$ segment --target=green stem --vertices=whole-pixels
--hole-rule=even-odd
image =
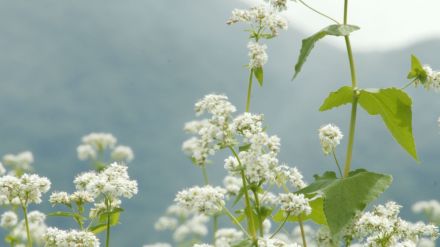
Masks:
[[[206,165],[202,165],[202,171],[205,185],[208,185],[209,183],[208,176],[207,172]]]
[[[334,148],[333,150],[332,148],[332,154],[338,169],[340,176],[343,177],[342,171],[337,158],[335,152]]]
[[[245,197],[245,205],[246,209],[245,210],[247,215],[249,232],[250,232],[253,241],[255,241],[257,237],[256,238],[256,233],[253,215],[249,196],[249,191],[247,185],[247,181],[244,172],[244,168],[235,150],[230,146],[229,147],[229,148],[237,160],[240,166],[240,171],[243,184],[243,188]]]
[[[298,219],[300,228],[302,240],[303,242],[303,247],[307,247],[307,245],[306,241],[304,228],[303,223],[303,221],[300,215],[299,214]]]
[[[110,239],[110,216],[111,218],[110,210],[111,204],[110,206],[110,202],[106,197],[105,201],[107,210],[107,221],[106,238],[106,247],[109,247]]]
[[[322,12],[321,12],[307,4],[304,1],[300,0],[298,1],[306,7],[318,14],[336,23],[337,24],[341,24],[338,21],[331,17],[327,15]]]
[[[415,79],[411,81],[401,88],[403,90],[410,86],[411,85],[417,80]]]
[[[345,36],[344,37],[347,51],[350,67],[351,78],[353,91],[353,97],[351,114],[350,123],[349,137],[348,141],[346,157],[344,168],[344,177],[347,177],[350,171],[351,167],[354,139],[356,124],[356,119],[358,99],[357,90],[357,83],[356,70],[353,56],[352,51],[349,35]],[[348,15],[348,0],[344,0],[344,24],[347,25]]]
[[[246,112],[249,112],[250,110],[251,93],[252,89],[253,75],[253,69],[251,69],[250,72],[248,86],[247,96],[246,105]]]
[[[283,221],[278,227],[276,230],[270,237],[271,238],[275,237],[278,232],[280,232],[284,226],[287,221],[289,216],[290,216],[290,212],[289,212]]]
[[[260,201],[258,195],[258,194],[254,189],[253,191],[255,203],[255,206],[258,213],[257,217],[259,229],[260,237],[263,237],[264,235],[263,223],[261,218],[260,211]]]
[[[27,207],[22,204],[23,215],[25,220],[26,231],[27,237],[27,245],[28,247],[32,247],[32,240],[30,232],[28,217],[27,212]]]
[[[214,245],[216,241],[216,233],[218,229],[218,219],[219,215],[214,215],[213,218],[213,241]]]
[[[241,224],[239,220],[225,207],[223,207],[223,210],[230,218],[243,232],[248,238],[252,238],[251,237],[249,234]]]

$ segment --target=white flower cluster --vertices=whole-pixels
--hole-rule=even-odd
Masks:
[[[93,195],[86,191],[77,191],[70,195],[66,192],[53,192],[50,197],[49,201],[53,206],[57,204],[63,204],[69,206],[71,206],[72,201],[73,202],[80,205],[84,205],[86,203],[90,203],[94,202],[94,198]]]
[[[286,165],[281,165],[275,168],[276,179],[275,177],[275,183],[280,187],[288,182],[292,184],[298,190],[303,188],[307,186],[307,185],[303,180],[303,176],[296,167],[292,168]]]
[[[218,229],[215,233],[215,246],[218,247],[228,247],[232,246],[236,243],[243,239],[243,232],[239,231],[234,228],[221,228],[223,229]]]
[[[332,124],[328,124],[324,126],[322,126],[319,130],[319,137],[322,149],[325,155],[331,154],[335,149],[337,145],[339,145],[341,140],[343,137],[342,133],[338,127]]]
[[[417,78],[414,82],[416,86],[421,85],[423,85],[424,88],[428,90],[433,89],[436,91],[440,91],[440,72],[438,71],[433,71],[431,67],[428,65],[424,65],[423,68],[426,73],[427,77],[425,81],[422,81],[418,79]]]
[[[250,41],[247,46],[249,51],[248,54],[250,60],[249,63],[248,67],[252,69],[255,69],[263,67],[263,65],[267,63],[268,59],[268,56],[266,52],[267,46],[264,44],[260,44],[256,42]]]
[[[433,240],[439,237],[438,227],[431,224],[426,225],[426,224],[420,222],[416,223],[412,223],[405,221],[398,217],[401,206],[393,202],[389,202],[384,205],[378,205],[370,212],[365,212],[355,221],[354,226],[351,230],[353,230],[355,238],[362,240],[361,243],[365,246],[416,246],[417,243],[422,236],[429,237]]]
[[[199,214],[192,209],[188,209],[177,204],[172,204],[166,211],[165,215],[159,218],[156,222],[154,226],[156,230],[160,231],[169,230],[174,231],[173,236],[174,241],[178,243],[189,240],[194,236],[198,237],[202,237],[208,234],[208,229],[206,223],[210,220],[207,216]]]
[[[233,176],[226,176],[223,180],[223,184],[229,196],[230,195],[235,196],[239,194],[240,190],[242,187],[242,182],[241,178]]]
[[[308,215],[310,214],[312,210],[309,204],[309,199],[305,198],[303,194],[285,193],[281,193],[283,194],[279,194],[279,200],[280,208],[284,211],[290,215],[295,216]]]
[[[230,103],[227,97],[223,95],[209,94],[195,104],[195,109],[196,115],[201,115],[206,112],[211,114],[211,118],[198,121],[194,121],[190,122],[185,125],[185,131],[191,134],[197,135],[197,137],[193,137],[183,143],[182,149],[186,154],[190,156],[194,164],[201,166],[205,165],[208,161],[208,157],[214,155],[216,151],[225,146],[233,144],[233,139],[230,138],[232,134],[228,123],[231,118],[231,114],[236,111],[235,106]]]
[[[428,218],[430,222],[434,222],[435,223],[440,224],[440,203],[436,200],[431,200],[429,201],[420,201],[414,204],[412,207],[413,212],[417,213],[421,213],[425,214]]]
[[[45,177],[41,177],[35,174],[23,174],[20,178],[9,175],[7,175],[0,177],[0,204],[6,204],[21,205],[26,207],[30,203],[40,203],[42,194],[47,192],[50,188],[51,182]]]
[[[248,10],[234,9],[230,18],[227,22],[228,25],[234,24],[240,22],[246,23],[250,25],[254,32],[258,30],[262,31],[264,35],[265,34],[269,34],[273,37],[278,35],[279,30],[287,30],[287,21],[275,12],[270,10],[269,8],[264,5],[253,7]],[[282,1],[278,1],[280,7]]]
[[[121,197],[130,198],[138,192],[137,182],[134,180],[130,180],[130,178],[127,171],[128,167],[124,165],[122,165],[115,163],[113,163],[103,170],[99,172],[87,172],[80,175],[75,178],[74,182],[77,190],[80,191],[86,191],[95,198],[102,196],[115,201]]]
[[[287,243],[279,239],[266,237],[264,238],[262,238],[258,239],[258,246],[261,247],[299,247],[301,246],[296,243]]]
[[[120,161],[129,162],[134,159],[134,154],[131,148],[127,146],[120,145],[116,147],[117,140],[112,134],[108,133],[92,133],[82,137],[82,144],[77,147],[78,159],[83,160],[88,160],[95,161],[100,158],[107,149],[111,151],[111,157],[113,161]]]
[[[5,229],[9,231],[8,238],[17,244],[13,246],[19,246],[27,242],[27,238],[25,220],[18,221],[18,215],[12,211],[8,211],[3,213],[1,217],[1,222],[0,226]],[[43,242],[43,236],[47,228],[45,222],[46,215],[38,211],[30,211],[28,215],[29,228],[33,242],[40,246]]]
[[[2,160],[4,165],[8,167],[11,167],[11,175],[21,175],[21,173],[28,172],[32,169],[31,165],[34,161],[34,159],[33,154],[29,151],[25,151],[15,155],[13,154],[8,154],[4,155]],[[4,172],[0,172],[0,174],[4,174],[5,172],[3,165],[1,170]]]
[[[48,228],[44,236],[45,246],[50,247],[99,247],[100,245],[99,239],[92,233],[87,231],[82,231],[72,230],[66,231],[55,228]]]
[[[212,215],[218,213],[222,211],[225,204],[224,197],[225,199],[226,190],[220,187],[213,187],[209,185],[202,187],[196,186],[189,189],[178,192],[176,196],[175,201],[179,206],[184,207],[188,209],[193,209],[203,214]]]

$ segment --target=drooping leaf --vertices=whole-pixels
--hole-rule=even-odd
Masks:
[[[260,86],[263,86],[263,82],[264,78],[263,68],[261,67],[257,68],[254,68],[253,71],[254,75],[256,78]]]
[[[427,78],[427,74],[419,60],[415,55],[412,55],[411,58],[411,69],[407,77],[409,79],[417,79],[421,81],[423,83],[425,82]]]
[[[310,215],[304,216],[300,219],[303,220],[304,221],[311,220],[318,224],[322,225],[326,225],[327,223],[323,205],[323,198],[319,197],[309,203],[312,209],[312,211]],[[288,214],[283,211],[284,210],[280,210],[274,215],[273,220],[277,222],[281,222],[284,221],[285,217]],[[289,216],[287,220],[287,221],[292,222],[296,222],[300,220],[297,216]]]
[[[350,103],[353,101],[353,88],[349,86],[344,86],[334,92],[331,92],[319,109],[320,111],[324,111],[332,109],[332,108],[340,106],[345,104]]]
[[[330,25],[318,32],[311,36],[307,38],[302,40],[302,45],[298,59],[298,60],[295,66],[295,73],[292,79],[295,79],[301,70],[302,67],[314,47],[315,43],[321,39],[328,35],[335,36],[344,36],[348,35],[352,32],[359,30],[359,27],[352,25]]]
[[[395,88],[388,88],[376,90],[378,89],[360,90],[359,102],[363,109],[365,109],[370,115],[380,115],[382,119],[396,141],[416,160],[418,159],[415,143],[412,131],[412,109],[411,111],[412,102],[411,98],[402,90]]]
[[[333,235],[340,233],[353,219],[357,211],[362,211],[370,202],[374,200],[389,187],[392,181],[392,177],[388,175],[374,173],[363,170],[358,170],[350,173],[348,177],[344,178],[336,178],[333,172],[327,172],[322,176],[316,176],[316,181],[299,192],[311,195],[320,194],[323,198],[323,208],[326,221]]]

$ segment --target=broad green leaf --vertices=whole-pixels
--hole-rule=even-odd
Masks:
[[[105,230],[106,230],[107,226],[107,224],[97,224],[99,225],[95,225],[89,228],[88,231],[93,232],[91,233],[97,234]]]
[[[324,203],[323,207],[326,221],[333,235],[340,233],[342,229],[351,222],[357,211],[362,211],[370,202],[374,200],[389,187],[392,181],[392,176],[369,172],[362,170],[358,170],[354,172],[351,172],[349,176],[345,178],[336,178],[333,174],[335,173],[326,172],[322,177],[316,177],[317,180],[301,191],[311,194],[321,194],[323,197]]]
[[[412,130],[412,112],[411,108],[412,104],[411,98],[402,90],[395,88],[388,88],[376,90],[378,89],[360,90],[359,102],[363,109],[365,109],[370,115],[380,115],[382,118],[385,124],[395,139],[415,160],[418,160],[416,148]]]
[[[325,225],[327,224],[323,206],[323,198],[318,198],[310,202],[310,207],[311,205],[312,210],[311,214],[300,218],[304,221],[309,220],[309,219],[320,225]],[[282,210],[280,210],[274,215],[273,220],[277,222],[280,222],[284,221],[286,213]],[[297,216],[289,216],[287,220],[287,221],[292,222],[296,222],[299,220]]]
[[[411,58],[411,69],[407,77],[409,79],[418,79],[423,83],[425,82],[427,78],[427,74],[419,60],[415,55],[412,55]]]
[[[46,215],[50,216],[63,217],[74,217],[75,214],[72,212],[56,211],[57,212],[53,212]]]
[[[263,86],[263,81],[264,77],[263,68],[261,67],[257,68],[254,68],[253,71],[254,75],[256,78],[260,86]]]
[[[115,212],[105,213],[100,215],[99,224],[93,226],[88,229],[90,231],[94,233],[95,234],[99,233],[107,229],[107,215],[110,214],[110,226],[113,226],[118,224],[119,222],[120,211],[117,212]]]
[[[295,73],[292,79],[295,79],[301,70],[302,67],[314,47],[315,43],[321,39],[328,35],[335,36],[345,36],[349,34],[354,31],[359,30],[359,27],[352,25],[330,25],[322,30],[307,38],[302,40],[302,45],[298,59],[298,60],[295,66]]]
[[[332,109],[332,108],[340,106],[345,104],[350,103],[353,101],[353,88],[349,86],[344,86],[334,92],[331,92],[319,109],[320,111],[324,111]]]

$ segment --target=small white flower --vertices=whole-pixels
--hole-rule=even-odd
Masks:
[[[14,227],[18,222],[18,218],[17,214],[12,211],[8,211],[6,212],[5,212],[1,215],[0,224],[1,227],[6,229]]]
[[[91,232],[74,230],[66,231],[55,228],[48,228],[44,236],[44,239],[46,243],[45,246],[50,247],[70,246],[93,247],[99,247],[100,245],[99,239]]]
[[[242,179],[234,176],[226,176],[223,181],[224,186],[228,194],[233,195],[238,195],[240,190],[242,186]]]
[[[156,222],[154,226],[155,229],[159,231],[168,230],[173,230],[176,228],[178,223],[177,219],[171,217],[163,216],[164,217],[160,217]]]
[[[200,187],[196,186],[189,189],[178,192],[176,196],[175,200],[180,206],[185,207],[189,209],[194,209],[201,213],[208,214],[208,215],[215,214],[223,210],[225,204],[224,199],[226,192],[227,191],[220,187],[214,187],[207,185],[209,186]]]
[[[134,158],[134,154],[131,148],[127,146],[125,146],[119,145],[121,146],[117,146],[112,152],[111,156],[114,161],[124,161],[129,162],[133,160]]]
[[[110,148],[114,147],[117,141],[117,140],[112,134],[108,133],[91,133],[81,138],[83,140],[81,141],[85,144],[91,145],[93,147],[97,150],[105,150],[106,148]]]
[[[94,160],[97,158],[97,154],[95,150],[92,145],[86,144],[85,144],[77,147],[77,152],[79,161],[80,160]]]
[[[218,247],[228,247],[233,246],[233,244],[243,239],[243,232],[239,231],[234,228],[221,228],[223,229],[218,229],[215,234],[215,246]]]
[[[28,174],[24,174],[19,178],[14,176],[8,175],[0,177],[0,194],[2,194],[6,197],[8,202],[13,204],[17,204],[17,201],[26,205],[30,203],[40,203],[42,194],[47,192],[50,188],[51,182],[45,177],[41,177],[35,174],[30,175]]]
[[[423,82],[417,79],[414,81],[415,85],[415,86],[422,85],[423,85],[426,90],[434,89],[436,91],[440,91],[440,72],[438,71],[433,71],[431,67],[428,65],[424,65],[423,68],[425,71],[427,75],[427,77],[425,81]]]
[[[286,212],[293,216],[305,215],[309,215],[310,214],[312,210],[309,204],[309,200],[302,194],[286,193],[284,194],[279,194],[279,198],[280,204],[281,209]]]
[[[70,198],[68,194],[69,193],[63,192],[53,192],[50,197],[49,200],[49,201],[52,205],[61,204],[70,204]]]
[[[25,172],[30,171],[31,169],[31,165],[34,161],[33,154],[29,151],[25,151],[16,155],[12,154],[7,154],[3,156],[3,164],[11,167],[15,170],[21,170]]]
[[[342,133],[338,127],[332,124],[327,124],[319,129],[319,137],[321,144],[322,149],[325,155],[331,154],[333,152],[337,145],[339,145],[341,140],[343,137]]]
[[[0,163],[0,175],[4,175],[6,172],[6,170],[1,162]]]
[[[263,44],[262,46],[261,44],[251,41],[250,41],[247,46],[249,51],[248,55],[250,59],[249,64],[250,65],[248,65],[250,69],[255,69],[263,67],[263,65],[267,63],[268,59],[268,56],[266,52],[267,46]]]

